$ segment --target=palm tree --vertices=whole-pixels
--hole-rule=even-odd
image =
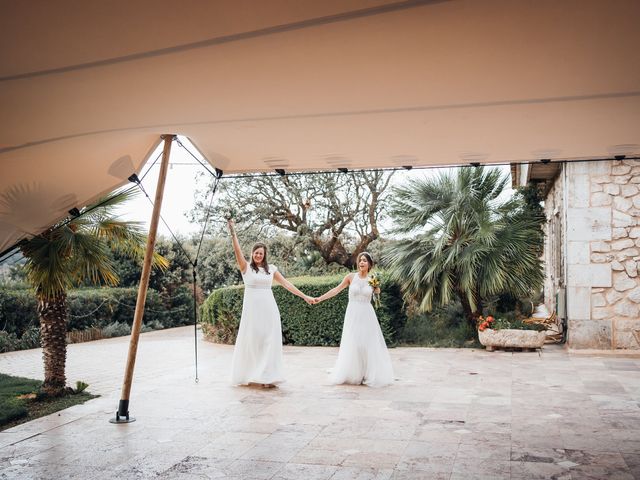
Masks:
[[[539,257],[540,231],[544,218],[532,212],[518,194],[506,200],[500,200],[509,178],[498,169],[474,167],[443,172],[431,178],[413,180],[395,190],[390,211],[398,227],[397,233],[406,237],[388,245],[385,260],[393,277],[402,285],[407,297],[417,301],[421,311],[430,311],[434,305],[448,305],[456,296],[460,301],[468,322],[475,327],[475,318],[482,313],[483,300],[503,292],[522,297],[541,287],[543,279],[542,263]]]
[[[67,291],[85,281],[112,286],[118,284],[118,278],[110,252],[112,248],[133,257],[140,258],[144,255],[146,237],[139,222],[121,221],[114,216],[114,209],[134,196],[136,191],[129,190],[112,194],[80,212],[80,216],[53,226],[41,234],[20,245],[21,252],[26,259],[25,268],[28,282],[33,286],[37,297],[44,365],[44,380],[40,393],[49,396],[57,396],[65,393],[66,378],[65,374],[66,348]],[[163,257],[154,254],[154,264],[164,270],[169,265]]]

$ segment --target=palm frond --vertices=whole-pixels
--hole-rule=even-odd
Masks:
[[[498,170],[479,167],[459,169],[455,175],[443,172],[435,177],[414,181],[396,189],[391,212],[398,232],[411,233],[415,236],[410,240],[397,241],[390,244],[385,252],[385,259],[393,277],[402,283],[406,295],[418,301],[421,308],[430,309],[436,303],[442,305],[449,302],[455,294],[462,296],[473,308],[477,308],[485,297],[505,292],[521,295],[540,287],[543,278],[541,261],[537,256],[536,242],[541,238],[540,218],[534,218],[517,195],[505,201],[498,199],[508,185],[509,178]]]
[[[143,254],[146,238],[139,223],[118,220],[112,217],[113,209],[137,195],[134,190],[113,193],[98,201],[97,205],[84,208],[85,214],[72,220],[66,225],[54,227],[40,235],[33,238],[20,247],[26,259],[27,278],[40,296],[46,298],[54,298],[76,285],[88,280],[95,284],[117,285],[118,279],[110,252],[111,248],[117,249],[132,257],[139,258]],[[165,270],[168,265],[168,261],[156,253],[154,255],[155,265]]]

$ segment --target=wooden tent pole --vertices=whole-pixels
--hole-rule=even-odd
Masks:
[[[138,344],[147,293],[159,219],[170,155],[171,145],[176,135],[163,135],[164,146],[162,159],[155,197],[154,205],[148,237],[138,293],[132,328],[126,369],[118,409],[115,420],[110,420],[111,423],[128,423],[136,420],[129,416],[128,407]]]

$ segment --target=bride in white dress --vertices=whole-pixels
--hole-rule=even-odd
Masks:
[[[346,311],[338,356],[335,366],[330,377],[331,384],[365,384],[372,387],[379,387],[391,384],[394,376],[390,358],[383,335],[371,302],[374,289],[369,283],[369,273],[374,264],[370,253],[364,252],[358,256],[358,271],[347,275],[340,284],[316,299],[315,303],[331,298],[348,286],[349,290],[349,299]],[[379,287],[374,293],[379,294]]]
[[[280,313],[271,289],[273,279],[289,291],[311,303],[313,299],[303,293],[292,284],[272,265],[267,264],[267,246],[259,242],[252,248],[251,261],[247,262],[242,252],[235,232],[233,220],[228,220],[228,226],[231,234],[235,256],[245,285],[242,314],[238,333],[234,349],[231,371],[231,382],[235,385],[259,384],[268,389],[284,381],[282,351],[282,338]]]

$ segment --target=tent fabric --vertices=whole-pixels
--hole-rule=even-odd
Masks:
[[[640,153],[640,29],[640,2],[633,0],[543,0],[525,3],[508,0],[391,1],[357,0],[184,1],[178,5],[167,0],[91,2],[72,0],[18,2],[1,0],[0,27],[0,251],[64,218],[71,207],[80,207],[120,185],[131,173],[138,172],[163,133],[186,135],[212,165],[228,173],[285,170],[355,169],[410,165],[414,166],[594,158]]]

